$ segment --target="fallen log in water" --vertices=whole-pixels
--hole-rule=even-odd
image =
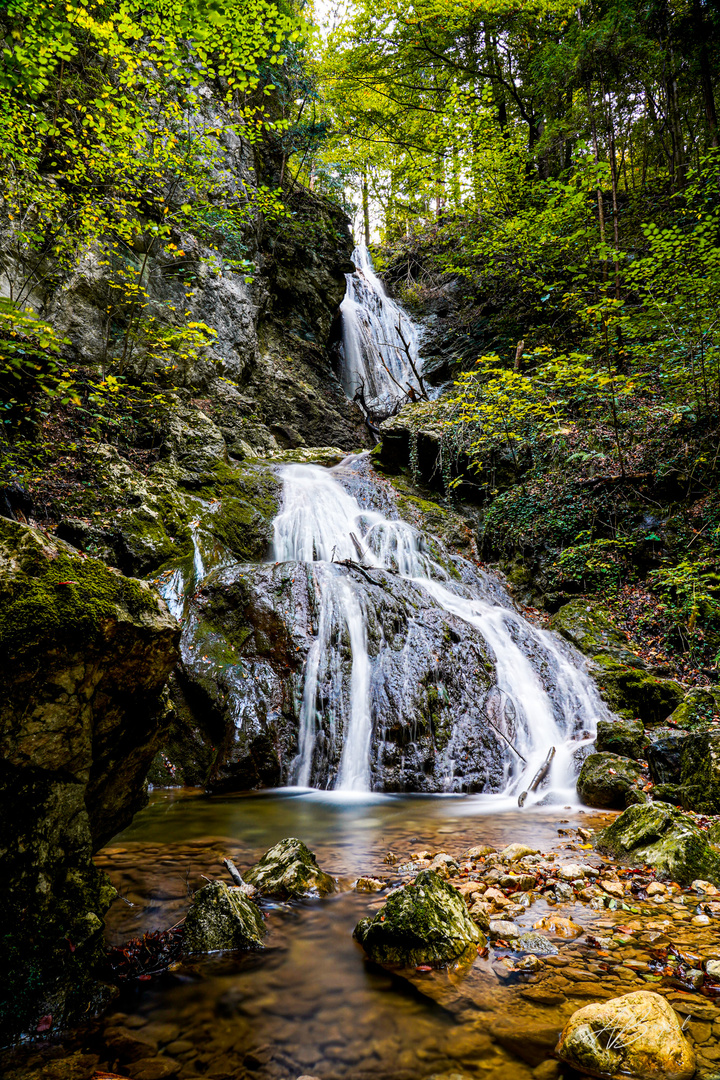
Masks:
[[[518,807],[524,806],[527,796],[531,792],[535,792],[547,775],[553,760],[556,752],[556,748],[552,746],[545,760],[535,776],[528,789],[522,793],[518,798]]]

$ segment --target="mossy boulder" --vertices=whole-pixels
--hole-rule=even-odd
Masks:
[[[670,720],[672,724],[684,729],[693,729],[710,725],[715,720],[720,719],[720,689],[692,688],[672,714]]]
[[[239,887],[231,887],[221,881],[213,881],[200,889],[193,895],[193,903],[184,923],[183,940],[183,951],[190,954],[263,947],[263,940],[266,930],[261,910]]]
[[[626,635],[616,627],[606,609],[599,604],[578,598],[562,606],[552,617],[550,623],[551,628],[569,641],[584,654],[594,657],[601,654],[611,656],[614,660],[626,664],[644,666],[642,660],[632,652]]]
[[[682,740],[682,750],[680,774],[680,780],[685,790],[683,805],[700,813],[712,815],[720,814],[720,730],[716,729],[690,735]]]
[[[707,880],[720,886],[720,855],[710,846],[707,837],[687,814],[662,802],[630,806],[609,826],[598,834],[596,844],[599,850],[631,865],[649,866],[655,869],[658,877],[677,882],[685,886],[697,879]]]
[[[410,966],[431,962],[448,963],[458,958],[468,949],[485,940],[470,916],[464,900],[452,886],[431,869],[419,873],[413,884],[407,885],[390,895],[385,905],[374,916],[361,920],[354,929],[354,936],[372,961],[383,964]]]
[[[645,729],[641,721],[618,718],[611,720],[599,720],[597,724],[596,744],[598,752],[605,752],[637,760],[643,758],[646,739]]]
[[[675,681],[655,677],[646,670],[643,660],[633,652],[625,634],[614,625],[608,613],[601,605],[582,599],[574,599],[559,609],[550,621],[551,628],[563,636],[594,661],[594,668],[591,672],[598,683],[601,694],[614,712],[627,719],[639,719],[646,725],[660,724],[674,711],[684,696],[683,688]]]
[[[663,723],[673,712],[684,696],[683,687],[674,680],[657,678],[641,668],[617,663],[610,656],[595,657],[596,669],[593,673],[603,697],[610,707],[617,713],[628,718],[638,718],[648,727]]]
[[[577,783],[578,793],[586,804],[593,807],[605,809],[621,809],[628,805],[634,796],[646,782],[647,776],[643,769],[635,761],[609,753],[599,753],[588,756],[584,761]]]
[[[303,842],[295,838],[286,838],[267,851],[261,859],[243,875],[246,882],[256,887],[261,895],[280,900],[289,900],[310,897],[323,897],[335,891],[337,887],[334,879],[318,867],[316,857]]]
[[[84,557],[68,545],[30,527],[0,517],[0,848],[3,852],[3,889],[0,898],[2,986],[0,993],[0,1037],[10,1038],[32,1029],[42,1016],[52,1016],[52,1031],[91,1013],[109,992],[98,983],[97,972],[104,959],[103,917],[115,893],[107,878],[92,864],[92,854],[125,826],[147,801],[145,778],[150,764],[161,744],[168,719],[163,687],[178,656],[179,627],[149,584],[123,577],[95,559]]]

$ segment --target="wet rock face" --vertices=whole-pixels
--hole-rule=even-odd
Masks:
[[[53,1028],[61,1027],[83,1012],[98,994],[92,971],[103,955],[102,920],[115,892],[91,862],[91,854],[130,822],[134,813],[146,803],[145,779],[150,762],[161,744],[167,721],[161,692],[177,656],[178,626],[149,586],[112,572],[98,560],[81,558],[76,551],[38,531],[3,518],[0,524],[0,846],[3,852],[3,888],[0,913],[3,925],[2,966],[4,973],[0,1010],[4,1034],[11,1036],[51,1014]]]
[[[678,784],[681,780],[681,766],[684,741],[688,736],[684,733],[669,735],[651,742],[647,749],[646,755],[653,782],[657,784]]]
[[[244,880],[256,888],[261,895],[278,900],[288,900],[329,895],[336,890],[335,880],[318,867],[315,856],[303,842],[295,838],[287,838],[270,849],[259,862],[244,874]]]
[[[584,762],[577,783],[578,794],[587,805],[603,809],[623,809],[637,796],[647,779],[647,775],[638,763],[612,753],[599,753],[588,756]]]
[[[698,879],[709,881],[716,885],[720,884],[720,856],[710,845],[706,836],[688,816],[664,803],[631,806],[597,837],[597,848],[631,864],[652,866],[659,877],[687,885]]]
[[[417,875],[414,884],[405,886],[391,895],[382,909],[373,917],[362,920],[355,928],[354,935],[372,961],[384,964],[409,966],[432,962],[448,963],[459,957],[469,948],[473,948],[485,939],[470,917],[463,899],[452,886],[433,871],[426,870]]]
[[[239,887],[231,887],[220,881],[214,881],[198,890],[193,897],[193,903],[184,923],[183,945],[184,951],[190,954],[263,947],[263,940],[266,930],[261,910],[243,892]]]
[[[605,1002],[588,1005],[576,1011],[563,1029],[556,1050],[558,1057],[584,1073],[603,1076],[631,1076],[641,1080],[691,1080],[696,1070],[695,1054],[683,1034],[676,1014],[665,998],[652,992],[638,991]]]
[[[182,630],[183,665],[176,679],[194,714],[214,717],[218,753],[206,781],[214,792],[283,784],[293,779],[293,762],[299,748],[303,670],[318,630],[320,592],[348,579],[363,592],[372,669],[371,696],[374,734],[371,767],[373,787],[391,791],[436,791],[445,788],[452,771],[454,790],[497,790],[503,783],[506,743],[493,727],[481,721],[484,702],[493,691],[494,673],[486,644],[480,633],[443,609],[419,587],[386,571],[333,567],[330,576],[322,564],[289,563],[237,565],[216,571],[192,598]],[[348,716],[352,649],[341,611],[331,635],[340,648],[339,666],[330,654],[321,656],[317,697],[317,737],[310,780],[317,787],[331,786],[338,774]],[[512,739],[512,720],[497,709],[494,722]]]

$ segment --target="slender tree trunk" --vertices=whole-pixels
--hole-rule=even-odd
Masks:
[[[362,174],[361,186],[362,192],[363,226],[364,226],[364,241],[367,246],[370,242],[370,224],[369,205],[368,184],[367,173],[365,170]]]

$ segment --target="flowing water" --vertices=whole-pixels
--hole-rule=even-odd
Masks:
[[[346,294],[341,305],[343,323],[341,381],[347,395],[353,400],[359,393],[370,413],[375,417],[389,415],[398,401],[406,399],[410,387],[415,394],[421,392],[418,365],[418,330],[414,323],[393,299],[387,295],[381,282],[374,272],[368,250],[363,243],[353,251],[352,259],[356,268],[355,273],[346,275]]]
[[[465,709],[476,707],[476,726],[483,726],[495,741],[503,762],[502,776],[489,789],[508,798],[527,790],[552,747],[556,752],[545,783],[527,797],[533,802],[554,793],[556,802],[571,799],[580,753],[594,736],[596,721],[607,712],[579,657],[551,633],[531,624],[516,611],[500,584],[465,560],[440,561],[431,554],[425,537],[409,524],[362,505],[339,481],[345,472],[297,464],[283,469],[284,493],[282,509],[275,521],[274,556],[279,561],[309,564],[319,607],[317,632],[305,666],[298,753],[290,777],[300,787],[319,780],[319,785],[363,792],[373,786],[373,736],[381,728],[384,681],[380,674],[386,657],[396,651],[395,641],[379,640],[370,656],[367,625],[379,622],[372,605],[378,602],[367,581],[372,571],[386,571],[406,584],[406,590],[419,590],[438,608],[479,634],[494,669],[494,679],[480,708],[465,700]],[[336,776],[321,776],[313,763],[319,741],[324,749],[323,712],[332,711],[334,728],[342,733],[342,754]],[[437,641],[414,635],[412,664],[417,665],[419,651],[436,649]],[[351,658],[349,673],[344,659],[348,650]],[[348,563],[362,572],[348,573]],[[421,620],[429,618],[428,608],[421,612]],[[415,685],[406,688],[412,698]],[[408,662],[410,680],[414,670]]]

